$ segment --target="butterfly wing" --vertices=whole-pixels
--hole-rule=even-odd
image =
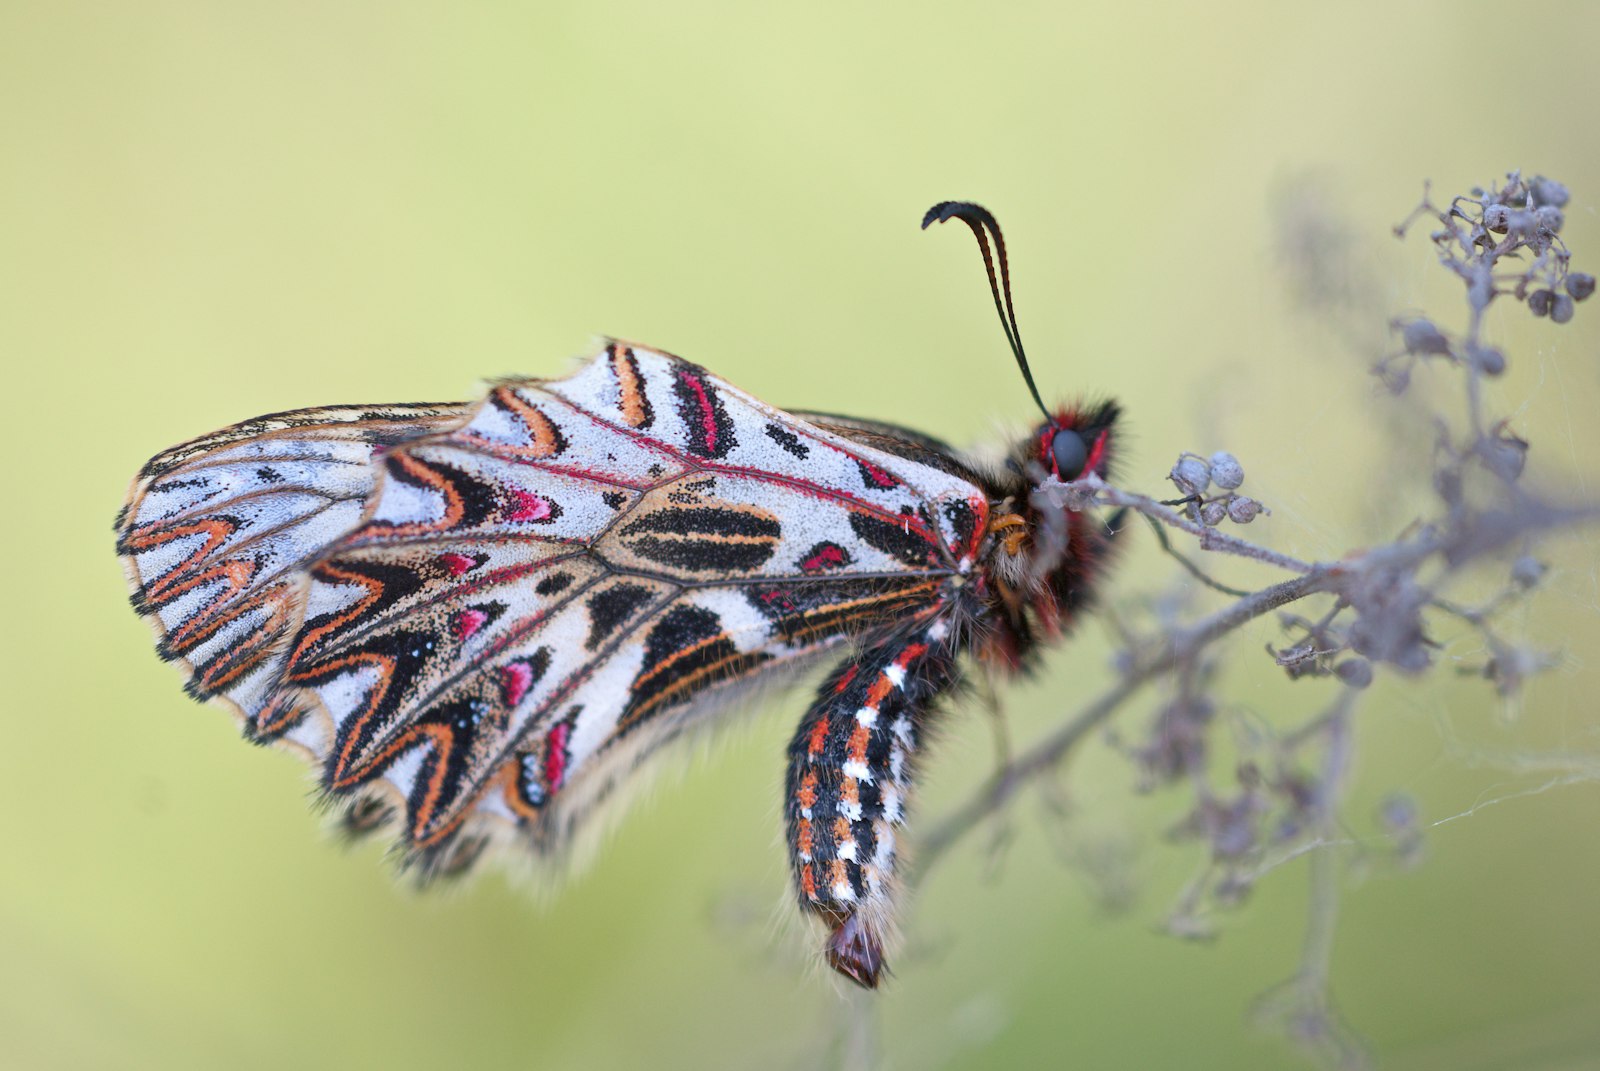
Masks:
[[[276,691],[255,709],[248,726],[258,737],[289,740],[320,758],[328,791],[356,800],[361,825],[400,816],[400,841],[426,872],[464,867],[491,838],[515,840],[545,852],[562,847],[581,818],[666,740],[681,735],[742,683],[770,682],[834,643],[881,628],[936,604],[942,586],[969,566],[987,508],[979,490],[963,478],[855,442],[787,416],[681,359],[615,342],[564,380],[502,383],[464,419],[391,447],[372,461],[377,477],[361,523],[305,566],[304,610]]]
[[[246,720],[257,715],[270,699],[282,675],[288,639],[300,622],[308,582],[303,566],[358,524],[374,483],[372,454],[463,419],[468,407],[460,405],[405,404],[384,406],[315,408],[257,418],[170,449],[152,459],[138,475],[116,523],[118,546],[130,583],[134,607],[156,628],[159,655],[180,664],[188,675],[187,689],[198,698],[218,698]]]

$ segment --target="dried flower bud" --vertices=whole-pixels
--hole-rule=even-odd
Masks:
[[[1259,806],[1253,794],[1247,791],[1234,802],[1218,805],[1209,817],[1211,826],[1210,839],[1214,857],[1220,860],[1229,860],[1244,857],[1256,847],[1259,834]]]
[[[1433,484],[1436,491],[1447,504],[1454,505],[1459,504],[1462,496],[1462,484],[1460,474],[1454,466],[1437,469],[1433,476]]]
[[[1535,210],[1535,220],[1540,228],[1552,234],[1559,233],[1564,223],[1564,214],[1560,209],[1550,205],[1545,205]]]
[[[1231,491],[1239,487],[1245,481],[1242,467],[1238,461],[1231,453],[1220,451],[1212,455],[1209,462],[1212,481],[1220,488]]]
[[[1540,289],[1531,293],[1528,297],[1527,302],[1529,310],[1537,317],[1543,317],[1549,313],[1554,293],[1547,289]]]
[[[1342,682],[1351,687],[1359,689],[1364,689],[1370,685],[1373,679],[1373,670],[1370,662],[1361,658],[1353,658],[1342,661],[1335,669],[1335,674]]]
[[[1384,570],[1360,574],[1344,593],[1357,615],[1346,631],[1350,648],[1365,658],[1394,665],[1403,671],[1415,673],[1427,668],[1431,661],[1428,642],[1423,627],[1421,612],[1427,597],[1414,580],[1403,572]]]
[[[1565,279],[1565,288],[1575,301],[1583,301],[1592,295],[1596,288],[1596,280],[1594,275],[1587,273],[1570,273]]]
[[[1525,555],[1520,557],[1514,562],[1511,572],[1511,579],[1517,586],[1526,590],[1536,586],[1542,578],[1546,570],[1546,566],[1533,557]]]
[[[1183,495],[1202,495],[1210,485],[1211,474],[1205,460],[1185,454],[1172,468],[1169,477]]]
[[[1487,308],[1496,293],[1492,273],[1485,264],[1482,269],[1475,273],[1468,287],[1468,301],[1473,308],[1481,310]]]
[[[1529,192],[1535,204],[1542,206],[1563,207],[1569,201],[1569,192],[1563,183],[1537,175],[1529,184]]]
[[[1470,354],[1473,365],[1486,376],[1495,377],[1500,375],[1505,371],[1506,363],[1503,352],[1497,348],[1484,346],[1473,347]]]
[[[1231,520],[1238,524],[1249,524],[1264,508],[1255,500],[1246,496],[1239,495],[1231,498],[1227,505],[1227,513]]]
[[[1519,478],[1523,471],[1529,446],[1528,442],[1501,426],[1492,438],[1481,440],[1478,450],[1488,468],[1504,480],[1513,481]]]
[[[1448,354],[1450,350],[1449,340],[1431,321],[1424,319],[1414,319],[1405,324],[1403,330],[1403,343],[1407,352],[1414,354]]]
[[[1383,826],[1392,832],[1410,829],[1416,826],[1419,816],[1419,809],[1414,798],[1404,793],[1392,793],[1384,798],[1379,807],[1379,818]]]
[[[1559,324],[1565,324],[1572,319],[1575,311],[1574,300],[1567,294],[1554,294],[1550,303],[1549,314],[1552,321]]]
[[[1380,377],[1386,390],[1395,395],[1399,395],[1405,392],[1409,386],[1411,375],[1409,367],[1404,363],[1386,361],[1381,363],[1374,368],[1375,373]]]
[[[1200,516],[1202,523],[1209,527],[1214,527],[1220,524],[1229,511],[1228,505],[1221,501],[1213,500],[1202,505],[1200,509]]]
[[[1509,225],[1510,210],[1504,204],[1495,203],[1485,206],[1482,223],[1489,231],[1500,234],[1506,233]]]

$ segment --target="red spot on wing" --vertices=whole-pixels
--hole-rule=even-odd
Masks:
[[[527,663],[518,661],[507,664],[500,670],[500,680],[503,699],[507,706],[514,707],[524,698],[533,684],[534,676],[532,668]]]
[[[844,548],[836,544],[826,543],[819,547],[809,556],[800,562],[800,567],[803,572],[810,573],[821,572],[842,567],[849,562]]]
[[[459,612],[452,617],[451,622],[452,629],[458,642],[464,642],[479,630],[489,619],[488,614],[480,610],[470,608]]]
[[[864,479],[869,486],[875,486],[882,489],[892,489],[901,485],[901,481],[881,468],[859,457],[856,460]]]
[[[472,558],[456,552],[449,552],[439,555],[437,561],[453,576],[461,576],[476,566],[478,562]]]
[[[796,608],[787,589],[776,589],[769,591],[763,592],[758,596],[761,602],[770,607],[774,607],[782,612],[793,612]]]
[[[564,722],[555,726],[547,736],[544,760],[544,769],[546,788],[548,792],[553,793],[559,789],[564,781],[568,759],[567,744],[570,731],[569,725]]]
[[[514,507],[507,516],[509,520],[521,522],[528,521],[539,521],[547,519],[551,516],[550,502],[535,494],[519,489],[512,489]]]

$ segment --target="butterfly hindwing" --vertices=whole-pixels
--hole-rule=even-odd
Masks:
[[[256,716],[269,700],[281,674],[287,638],[299,624],[307,582],[304,565],[359,523],[374,484],[373,456],[398,443],[463,419],[466,406],[412,404],[362,407],[324,407],[260,417],[176,447],[152,459],[138,476],[117,522],[118,547],[128,573],[134,605],[156,627],[160,655],[183,665],[190,676],[188,689],[199,698],[219,697],[246,718]]]

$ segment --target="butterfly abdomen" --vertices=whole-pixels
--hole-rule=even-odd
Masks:
[[[893,897],[897,832],[905,823],[919,745],[933,700],[954,683],[958,672],[947,619],[941,615],[928,624],[867,649],[828,678],[790,745],[786,800],[789,850],[801,907],[822,917],[833,928],[826,951],[831,966],[864,986],[876,986],[882,966],[885,931]]]

